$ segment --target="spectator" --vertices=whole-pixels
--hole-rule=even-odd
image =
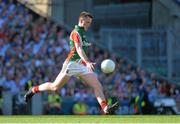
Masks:
[[[59,94],[57,93],[50,93],[52,94],[48,94],[48,100],[46,106],[47,115],[48,114],[61,114],[61,104],[62,100]]]
[[[84,101],[78,100],[77,100],[73,106],[73,114],[78,115],[86,115],[87,113],[87,107],[86,103],[82,102]]]

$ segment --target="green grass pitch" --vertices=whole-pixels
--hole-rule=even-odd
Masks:
[[[13,116],[0,116],[0,124],[3,123],[20,123],[22,124],[27,123],[31,124],[36,123],[45,123],[52,124],[59,123],[61,124],[76,123],[92,124],[99,123],[139,123],[180,123],[180,115],[173,116],[171,115],[164,116],[158,115],[151,115],[153,116],[147,115],[88,115],[84,116],[72,115],[49,115],[51,116],[45,115],[27,115],[22,116],[20,115],[16,116],[12,115]]]

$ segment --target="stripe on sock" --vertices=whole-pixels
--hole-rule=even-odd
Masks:
[[[34,86],[32,89],[33,94],[34,93],[38,93],[39,91],[39,86]]]

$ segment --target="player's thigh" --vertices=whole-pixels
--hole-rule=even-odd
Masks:
[[[69,80],[70,76],[66,74],[67,67],[67,63],[66,60],[63,64],[62,68],[60,72],[53,83],[53,84],[55,87],[59,87],[60,88],[61,87]]]
[[[69,80],[70,76],[66,75],[67,74],[61,71],[58,75],[53,83],[53,85],[60,88],[61,87]]]
[[[87,73],[89,74],[81,75],[80,78],[85,81],[85,83],[94,88],[102,88],[102,86],[97,77],[94,73]]]

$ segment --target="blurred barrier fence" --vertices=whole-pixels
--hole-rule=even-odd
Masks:
[[[102,47],[123,57],[126,57],[134,62],[139,65],[143,67],[150,72],[155,72],[171,80],[179,81],[180,73],[180,69],[177,67],[180,67],[180,54],[179,50],[180,46],[180,41],[179,37],[180,31],[169,29],[129,29],[105,28],[101,28],[99,36],[100,36],[100,39],[97,44],[98,44]]]
[[[12,108],[13,110],[12,106],[13,108],[12,104],[13,106],[13,101],[11,92],[9,91],[3,91],[3,96],[2,94],[3,98],[3,103],[2,110],[4,115],[12,115]]]
[[[43,94],[39,93],[35,95],[34,95],[32,99],[32,103],[31,106],[32,104],[32,108],[31,111],[32,109],[32,114],[35,115],[39,115],[43,114],[43,106],[42,95]]]
[[[43,114],[43,104],[42,95],[41,93],[34,95],[34,96],[30,102],[26,103],[25,103],[23,99],[24,93],[20,93],[15,95],[11,95],[13,94],[9,91],[3,91],[2,98],[3,96],[3,104],[2,109],[3,115],[9,115],[16,114],[14,115],[19,114],[17,115],[22,114],[28,114],[39,115]]]

